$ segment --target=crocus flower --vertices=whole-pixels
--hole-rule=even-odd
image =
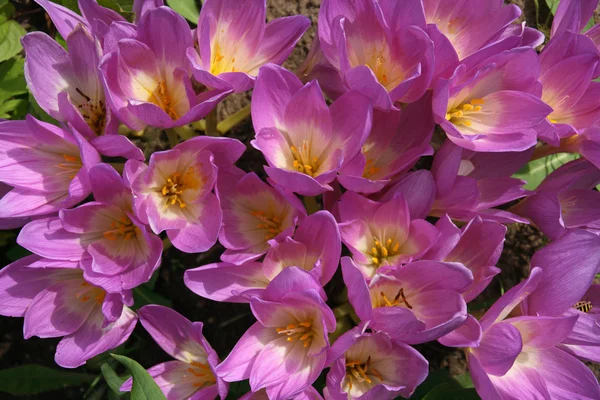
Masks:
[[[220,258],[224,261],[239,264],[258,259],[270,248],[269,241],[273,240],[280,241],[284,238],[292,235],[297,223],[306,213],[302,204],[294,195],[279,188],[274,188],[264,182],[254,173],[247,173],[237,168],[228,170],[220,170],[217,185],[219,197],[223,211],[223,223],[219,236],[219,241],[227,248]]]
[[[202,333],[203,326],[201,322],[191,322],[180,314],[169,308],[156,305],[148,305],[143,307],[138,311],[140,322],[160,347],[176,360],[159,364],[147,370],[169,400],[204,399],[215,399],[218,395],[222,399],[227,398],[228,384],[214,374],[214,370],[219,362],[218,356],[204,337]],[[121,387],[121,391],[131,391],[133,381],[130,377]]]
[[[55,119],[69,124],[86,138],[99,152],[108,156],[122,156],[127,158],[144,159],[143,152],[124,136],[118,134],[118,122],[106,102],[98,68],[101,50],[92,36],[83,26],[79,24],[67,38],[68,52],[49,36],[41,32],[33,32],[25,36],[22,40],[26,56],[25,73],[28,86],[40,107]]]
[[[63,38],[67,38],[78,25],[82,25],[91,32],[97,38],[102,42],[105,34],[113,22],[127,24],[126,19],[114,10],[100,6],[96,0],[78,0],[78,5],[83,15],[80,15],[65,7],[47,0],[35,0],[48,14],[57,30]],[[134,22],[138,23],[142,16],[148,11],[164,5],[164,0],[133,0],[132,10],[135,14]]]
[[[600,387],[594,375],[585,365],[565,351],[557,347],[571,333],[578,316],[561,316],[557,317],[537,316],[521,316],[506,318],[531,293],[535,291],[543,277],[541,269],[535,266],[527,280],[510,289],[487,311],[480,321],[483,333],[479,346],[470,348],[468,356],[469,366],[475,387],[479,395],[485,400],[532,399],[593,399],[600,398]]]
[[[86,198],[91,190],[88,175],[89,168],[101,161],[97,152],[77,131],[67,131],[50,124],[39,121],[28,114],[25,121],[0,121],[0,181],[15,188],[0,198],[0,218],[9,218],[42,215],[54,213],[63,208],[71,207]]]
[[[373,201],[351,192],[346,192],[342,197],[338,205],[340,218],[340,228],[342,239],[353,255],[354,260],[361,270],[365,277],[370,278],[381,268],[385,269],[398,266],[403,263],[407,263],[417,259],[424,254],[435,241],[439,234],[436,228],[427,221],[418,219],[411,220],[407,203],[400,194],[389,201],[382,203]]]
[[[589,22],[593,16],[598,4],[598,0],[562,0],[558,5],[554,17],[550,33],[552,38],[561,34],[566,31],[577,33],[581,32]]]
[[[253,94],[252,118],[256,135],[253,146],[262,152],[270,166],[264,168],[270,178],[277,184],[288,190],[304,195],[313,196],[332,189],[329,185],[335,178],[337,171],[357,154],[371,128],[372,111],[368,98],[356,92],[349,92],[338,99],[328,108],[318,83],[313,81],[304,86],[294,74],[280,67],[273,65],[268,65],[261,68]]]
[[[314,382],[321,372],[326,362],[329,343],[327,334],[335,329],[336,323],[333,313],[325,303],[324,294],[319,283],[307,273],[294,267],[286,269],[273,280],[266,289],[262,298],[252,297],[250,303],[254,316],[258,319],[241,338],[228,356],[216,369],[217,375],[227,382],[249,379],[252,392],[265,388],[270,399],[279,400],[287,399],[304,390]]]
[[[167,7],[160,7],[144,13],[140,21],[134,38],[126,38],[119,40],[114,50],[104,56],[100,65],[108,101],[117,118],[134,130],[142,129],[147,126],[162,128],[170,128],[184,125],[202,118],[208,114],[230,91],[219,89],[208,90],[197,93],[192,85],[186,51],[189,47],[193,46],[192,33],[185,19]]]
[[[323,400],[323,398],[315,388],[310,385],[308,388],[290,398],[289,400]],[[256,392],[249,392],[242,396],[239,400],[270,400],[266,390],[262,389]]]
[[[444,263],[433,261],[417,261],[392,270],[388,270],[383,274],[376,274],[368,283],[355,263],[348,257],[343,257],[342,262],[342,269],[345,283],[348,288],[348,298],[362,322],[369,322],[372,329],[385,332],[394,339],[404,343],[415,344],[435,340],[463,324],[467,316],[466,302],[461,295],[473,282],[473,274],[460,263]]]
[[[327,378],[327,385],[324,391],[326,399],[331,400],[373,399],[390,400],[395,398],[399,395],[406,398],[410,397],[418,385],[422,383],[428,374],[428,362],[422,355],[408,345],[392,340],[383,332],[373,333],[365,332],[366,326],[358,326],[347,332],[337,339],[329,351],[328,362],[331,366]]]
[[[152,153],[148,166],[134,161],[128,161],[127,171],[133,171],[129,177],[134,194],[136,213],[143,222],[148,224],[156,234],[166,230],[169,238],[175,247],[186,252],[204,252],[215,244],[221,226],[222,214],[218,199],[212,191],[216,181],[218,165],[230,167],[241,155],[246,148],[238,140],[222,138],[198,137],[186,141],[167,151]]]
[[[87,203],[71,210],[61,210],[58,217],[53,217],[38,219],[27,224],[19,234],[18,243],[34,253],[50,259],[80,261],[87,280],[111,293],[116,293],[133,288],[149,280],[153,272],[159,267],[162,250],[162,241],[150,232],[133,214],[131,190],[113,168],[105,164],[100,164],[90,169],[90,180],[95,201]]]
[[[431,81],[433,70],[433,43],[427,35],[424,11],[420,1],[388,2],[380,2],[373,0],[358,0],[351,3],[341,0],[325,0],[320,7],[318,33],[323,52],[329,61],[338,71],[347,89],[359,91],[372,99],[375,108],[386,111],[397,107],[394,103],[399,102],[408,103],[416,101],[424,94]]]
[[[382,189],[397,175],[411,168],[421,156],[433,155],[433,150],[429,143],[433,132],[434,124],[431,114],[431,101],[430,96],[425,96],[417,102],[408,105],[401,111],[393,111],[385,113],[375,110],[372,130],[362,146],[361,151],[339,171],[338,181],[346,188],[355,192],[364,193],[373,193]]]
[[[269,283],[275,279],[281,272],[290,267],[297,267],[307,272],[323,285],[329,282],[337,269],[341,252],[341,246],[340,233],[334,217],[327,211],[319,211],[303,219],[292,237],[287,237],[279,242],[271,241],[271,248],[267,253],[262,263],[254,262],[238,265],[227,263],[219,263],[207,265],[185,271],[184,280],[189,289],[203,297],[216,301],[247,302],[250,295],[260,295]]]
[[[478,217],[473,219],[460,229],[445,215],[439,219],[435,226],[441,234],[436,242],[422,258],[446,262],[460,263],[471,271],[474,279],[472,284],[461,294],[467,303],[474,300],[489,284],[494,276],[501,272],[496,266],[502,252],[507,228],[503,225],[495,221],[485,221]]]
[[[600,74],[596,71],[600,64],[600,55],[592,40],[582,35],[571,32],[565,32],[551,40],[542,52],[539,58],[541,67],[540,80],[543,86],[542,99],[545,103],[552,107],[553,111],[537,128],[540,138],[554,146],[559,146],[559,139],[582,133],[584,129],[600,120],[600,108],[596,100],[600,92],[600,83],[591,81]]]
[[[574,317],[577,321],[573,329],[558,347],[578,357],[596,362],[600,361],[600,328],[598,310],[599,285],[591,285],[600,268],[600,256],[597,251],[600,241],[599,236],[580,230],[576,230],[551,243],[535,254],[532,259],[531,265],[538,265],[543,272],[540,282],[527,298],[521,305],[522,314],[550,317]],[[564,275],[567,270],[569,275]]]
[[[287,59],[298,41],[311,24],[307,17],[299,15],[275,19],[266,25],[266,0],[208,0],[202,6],[197,30],[199,53],[193,48],[188,49],[188,56],[195,69],[194,76],[198,81],[208,87],[232,90],[237,93],[251,89],[261,66],[268,63],[280,65]]]
[[[85,280],[76,262],[48,260],[32,255],[21,259],[3,268],[0,272],[0,315],[24,318],[24,337],[27,339],[33,336],[44,338],[53,337],[63,337],[57,347],[55,358],[57,364],[65,368],[75,368],[82,365],[92,357],[116,347],[125,342],[133,330],[137,321],[137,315],[123,304],[132,305],[133,299],[129,291],[119,294],[111,294]]]
[[[484,61],[469,69],[464,65],[459,66],[450,79],[439,79],[434,89],[433,108],[435,122],[439,124],[446,133],[449,139],[458,145],[467,149],[487,152],[522,151],[536,145],[537,135],[533,128],[545,119],[553,110],[538,98],[539,86],[538,78],[540,69],[537,52],[530,48],[519,48],[503,52]]]
[[[452,58],[457,61],[465,59],[477,53],[477,58],[484,59],[494,55],[501,51],[516,47],[520,44],[521,38],[517,36],[505,36],[501,35],[521,14],[520,8],[515,4],[507,5],[501,0],[488,0],[480,1],[475,8],[467,1],[450,2],[442,0],[423,0],[424,10],[429,32],[434,30],[444,35],[446,40],[443,45],[449,44],[454,53]],[[448,61],[449,56],[443,61]],[[436,64],[441,61],[436,59]]]
[[[536,190],[534,194],[526,198],[514,207],[512,211],[531,220],[550,240],[555,240],[572,230],[576,228],[585,228],[600,220],[600,210],[598,206],[600,199],[600,193],[594,189],[600,182],[600,170],[586,159],[578,159],[563,165],[548,176]]]

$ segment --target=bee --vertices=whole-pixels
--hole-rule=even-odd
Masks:
[[[593,307],[591,302],[587,301],[579,301],[572,307],[582,312],[587,313],[591,311]]]

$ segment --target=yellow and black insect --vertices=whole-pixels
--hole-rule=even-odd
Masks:
[[[572,307],[582,312],[587,313],[591,311],[593,307],[591,302],[587,301],[579,301]]]

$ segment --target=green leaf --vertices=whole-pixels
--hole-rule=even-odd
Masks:
[[[135,310],[145,305],[152,304],[157,304],[162,305],[167,307],[171,307],[172,303],[170,299],[164,297],[154,292],[145,285],[141,285],[133,289],[134,303],[133,309]]]
[[[120,391],[120,388],[125,381],[129,379],[130,375],[122,377],[118,376],[112,367],[107,363],[106,363],[101,366],[101,371],[108,385],[113,392],[119,397],[126,393]]]
[[[166,400],[164,394],[154,380],[140,364],[133,360],[124,356],[117,355],[113,355],[113,357],[126,367],[131,373],[133,377],[133,384],[131,394],[131,400]]]
[[[31,364],[16,367],[8,369],[0,370],[0,392],[5,392],[14,395],[31,395],[72,386],[77,386],[94,381],[95,375],[72,372],[44,367],[39,365]]]
[[[459,389],[462,387],[456,381],[451,378],[447,369],[439,369],[441,370],[430,371],[426,379],[422,384],[418,386],[414,393],[410,398],[410,400],[420,400],[425,399],[426,395],[430,393],[434,389],[439,386],[444,384],[448,385],[454,389]]]
[[[5,22],[0,25],[0,62],[7,60],[18,54],[22,49],[20,38],[26,34],[25,30],[18,22],[11,20]]]
[[[1,103],[10,98],[22,94],[27,93],[27,88],[24,73],[24,60],[20,57],[14,57],[0,64],[0,103]]]
[[[77,0],[59,0],[54,2],[57,3],[71,10],[76,12],[76,13],[80,14],[80,10],[79,9]]]
[[[470,373],[466,373],[464,374],[453,378],[464,388],[472,388],[474,387],[472,379]]]
[[[560,0],[545,0],[548,7],[553,15],[555,14],[559,4]]]
[[[133,0],[99,0],[98,3],[103,7],[111,9],[117,12],[129,21],[133,21],[134,15],[132,11],[133,7]]]
[[[454,388],[452,384],[446,383],[437,386],[424,397],[423,400],[481,400],[475,389],[458,389]]]
[[[1,2],[0,0],[0,24],[1,24],[5,22],[11,18],[16,10],[14,6],[6,0],[2,0]]]
[[[170,7],[189,21],[197,25],[200,13],[200,9],[196,0],[167,0],[168,7]]]
[[[557,153],[559,154],[554,154],[532,161],[527,164],[519,171],[513,175],[513,178],[524,179],[527,183],[524,187],[525,189],[532,190],[536,189],[548,175],[561,166],[571,161],[582,157],[578,154],[566,153]]]

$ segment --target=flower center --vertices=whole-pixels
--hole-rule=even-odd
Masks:
[[[369,385],[373,385],[379,382],[383,382],[383,378],[381,374],[374,368],[370,367],[371,357],[369,356],[365,362],[346,360],[346,378],[349,390],[352,389],[354,384],[353,381],[360,383],[365,383]]]
[[[311,321],[306,321],[295,324],[290,324],[283,328],[276,328],[277,333],[281,335],[287,335],[287,341],[292,342],[295,340],[299,340],[304,342],[303,345],[305,348],[310,346],[312,342],[314,334]]]
[[[468,127],[472,126],[472,116],[482,111],[483,107],[482,107],[485,102],[484,99],[476,98],[467,103],[462,104],[457,107],[452,109],[447,112],[446,117],[447,120],[456,125],[463,125]]]
[[[394,298],[390,301],[385,292],[383,291],[380,292],[381,300],[384,302],[379,306],[386,307],[395,307],[400,306],[403,304],[409,309],[413,308],[408,302],[404,293],[403,288],[400,288]]]
[[[168,114],[171,119],[176,120],[180,118],[176,111],[174,107],[175,105],[172,100],[168,92],[167,87],[164,81],[160,81],[157,87],[151,95],[149,101],[154,104],[161,108]]]
[[[371,262],[378,267],[388,258],[399,254],[400,247],[400,243],[390,238],[385,241],[380,241],[378,238],[374,237],[374,245],[371,250],[370,254],[372,255]]]
[[[237,72],[234,64],[236,59],[235,56],[231,57],[226,57],[223,52],[219,43],[217,42],[214,48],[214,53],[212,59],[210,73],[214,75],[218,75],[222,73],[229,72]]]
[[[64,171],[57,174],[60,175],[69,173],[69,179],[73,179],[78,173],[82,166],[81,159],[77,156],[70,155],[66,154],[61,154],[64,161],[56,165],[57,169],[58,168]]]
[[[167,179],[161,190],[161,193],[165,200],[164,209],[172,205],[179,204],[179,208],[185,208],[186,204],[183,200],[181,194],[188,189],[196,189],[199,187],[200,183],[196,176],[194,167],[191,167],[183,174],[177,172]]]
[[[363,176],[364,178],[368,178],[377,173],[380,169],[380,168],[375,166],[376,163],[375,163],[373,159],[368,159],[367,158],[365,167],[363,172]]]
[[[104,300],[106,292],[103,290],[84,281],[81,283],[80,288],[75,294],[75,298],[79,300],[80,302],[84,303],[90,300],[92,300],[98,304],[102,304]]]
[[[258,219],[259,223],[257,224],[257,228],[265,231],[265,239],[269,240],[273,238],[278,235],[281,231],[281,227],[282,219],[276,216],[267,215],[264,211],[259,210],[257,211],[251,211],[250,214]]]
[[[184,373],[182,376],[181,383],[191,383],[193,387],[201,388],[207,386],[211,386],[216,383],[216,379],[213,374],[208,365],[202,363],[196,362],[190,362],[190,367],[186,370],[190,374]]]
[[[139,228],[133,224],[130,218],[124,215],[118,220],[113,220],[110,225],[110,229],[103,233],[104,238],[114,241],[120,239],[126,241],[136,237],[136,235],[141,233]]]
[[[586,313],[589,313],[593,308],[593,306],[591,302],[589,301],[579,301],[572,307],[579,311]]]
[[[319,161],[318,157],[312,156],[311,158],[311,146],[309,141],[303,140],[301,145],[299,149],[294,146],[290,146],[291,151],[294,158],[293,165],[294,169],[299,172],[304,173],[310,176],[314,176],[319,166]]]
[[[85,100],[84,102],[80,102],[77,106],[84,120],[96,135],[103,135],[106,124],[106,108],[103,100],[98,100],[97,102],[93,102],[91,98],[85,94],[78,88],[76,88],[77,93],[81,95]]]

